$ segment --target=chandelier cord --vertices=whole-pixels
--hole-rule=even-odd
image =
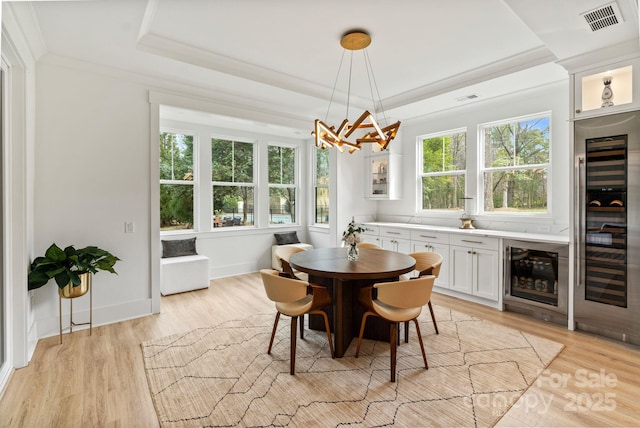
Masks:
[[[373,89],[372,78],[373,74],[373,70],[370,64],[367,53],[366,47],[363,51],[363,55],[365,67],[367,74],[368,81],[372,106],[372,111],[377,121],[377,112],[374,92]]]
[[[351,84],[352,77],[353,61],[353,50],[351,50],[349,69],[349,75],[348,84],[347,97],[346,114],[345,118],[348,119],[349,115],[350,102]]]
[[[370,59],[368,54],[367,49],[363,49],[366,60],[367,67],[371,69],[371,75],[378,99],[379,106],[382,113],[382,116],[386,126],[388,124],[388,120],[382,103],[382,99],[380,95],[378,87],[373,70]],[[376,108],[374,104],[374,112],[378,113]],[[373,100],[373,94],[372,97]],[[375,105],[375,99],[374,101]]]
[[[331,106],[334,99],[334,95],[336,90],[338,80],[340,75],[341,67],[342,67],[346,50],[343,50],[343,53],[334,82],[334,83],[330,100],[325,117],[325,122],[329,121],[328,120],[328,117]]]

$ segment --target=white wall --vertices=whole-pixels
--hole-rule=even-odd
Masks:
[[[404,122],[402,128],[403,199],[396,201],[379,201],[377,209],[377,220],[382,221],[398,221],[453,226],[459,226],[459,213],[426,213],[417,211],[417,184],[416,137],[422,135],[467,127],[467,189],[470,194],[475,194],[475,181],[473,177],[479,166],[475,164],[478,124],[548,111],[552,111],[551,122],[551,161],[550,186],[552,190],[552,197],[549,203],[549,215],[545,216],[475,216],[477,226],[489,229],[515,230],[539,233],[538,226],[549,226],[551,233],[568,234],[569,218],[570,166],[569,157],[570,132],[569,113],[569,79],[566,81],[525,91],[505,97],[485,101]]]
[[[94,245],[110,251],[121,259],[115,267],[118,275],[101,272],[94,276],[93,311],[95,325],[150,314],[150,283],[149,170],[150,166],[148,89],[142,85],[107,76],[41,63],[37,66],[36,85],[36,119],[34,215],[34,255],[40,255],[54,242],[61,247],[72,245],[79,247]],[[52,281],[35,292],[35,311],[39,337],[58,333],[58,302],[56,284]],[[88,321],[89,297],[74,299],[74,322]],[[125,234],[124,221],[135,221],[135,233]],[[68,311],[68,304],[63,304],[63,312]]]

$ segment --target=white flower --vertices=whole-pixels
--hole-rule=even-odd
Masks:
[[[357,243],[361,242],[360,234],[366,230],[361,226],[356,224],[353,218],[349,224],[347,230],[344,230],[342,240],[346,243],[350,245],[354,245]]]

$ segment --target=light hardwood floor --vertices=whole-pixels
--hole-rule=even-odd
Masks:
[[[41,340],[28,367],[16,370],[0,402],[0,427],[156,427],[158,423],[149,393],[143,367],[140,343],[147,340],[185,331],[252,313],[274,311],[272,303],[267,300],[258,273],[211,281],[210,289],[169,296],[162,299],[161,314],[95,328],[91,337],[86,330],[64,336],[60,346],[57,336]],[[499,422],[496,426],[640,426],[640,348],[578,332],[571,332],[562,327],[532,319],[522,315],[500,311],[436,294],[433,303],[563,343],[567,346],[541,376]]]

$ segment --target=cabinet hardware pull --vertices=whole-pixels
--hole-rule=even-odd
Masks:
[[[480,244],[484,243],[482,241],[478,241],[468,240],[463,239],[460,241],[464,242],[473,243]]]
[[[436,237],[434,236],[422,235],[418,235],[423,238],[436,239]]]
[[[402,233],[398,232],[394,232],[388,231],[385,233],[390,234],[399,235]]]
[[[472,251],[468,250],[468,254],[473,254]]]

